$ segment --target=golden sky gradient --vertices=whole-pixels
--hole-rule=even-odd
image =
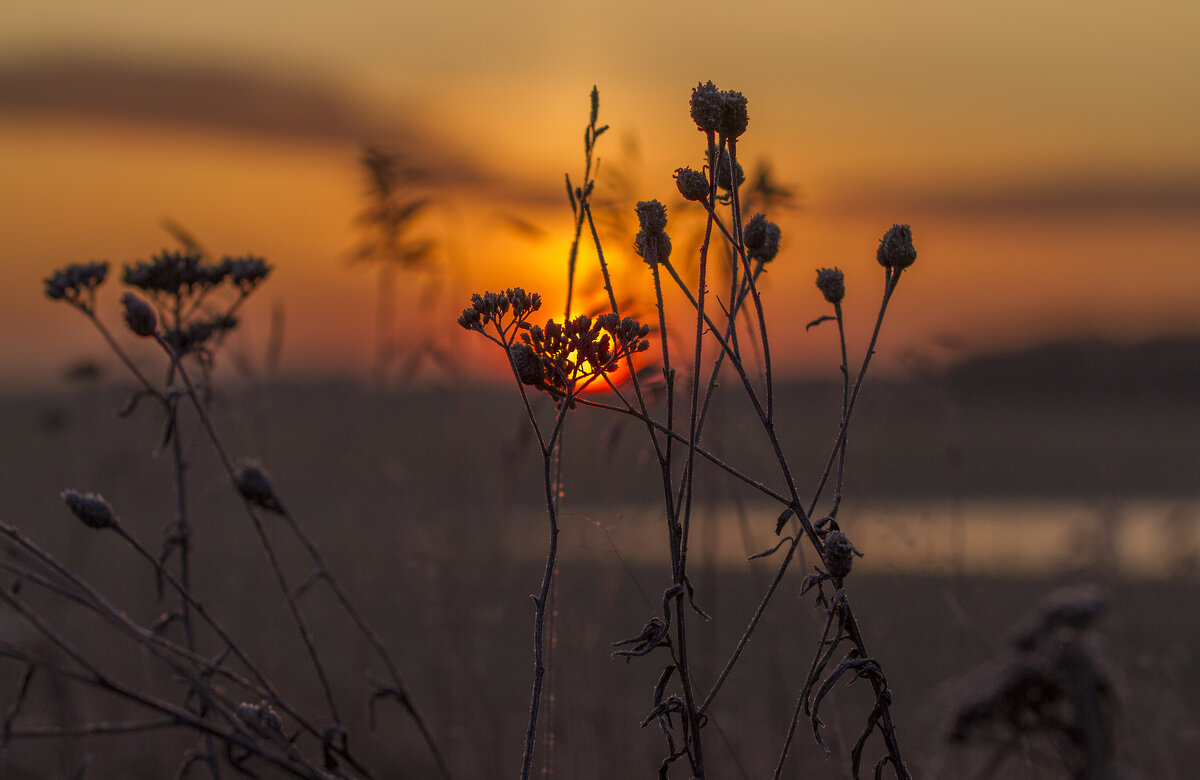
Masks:
[[[894,367],[913,354],[939,362],[967,352],[1079,335],[1132,339],[1200,331],[1200,60],[1200,6],[1193,2],[1003,3],[931,2],[745,3],[729,18],[729,3],[576,3],[210,2],[196,6],[128,1],[80,4],[18,1],[7,5],[0,33],[0,378],[50,380],[75,358],[104,355],[101,343],[76,314],[42,299],[40,280],[61,264],[98,259],[127,264],[172,244],[159,223],[175,219],[215,254],[259,253],[278,266],[275,276],[245,312],[249,325],[234,346],[253,358],[261,353],[270,309],[282,305],[286,321],[285,367],[297,371],[369,370],[373,340],[374,277],[347,265],[364,186],[356,161],[361,143],[376,142],[401,152],[441,177],[438,203],[425,224],[444,249],[438,278],[408,280],[404,294],[433,304],[411,308],[406,327],[423,339],[441,339],[470,366],[485,360],[482,340],[461,339],[452,321],[471,291],[519,285],[542,291],[550,314],[560,309],[570,214],[563,194],[562,174],[579,177],[589,89],[600,87],[602,120],[614,128],[601,142],[600,197],[627,198],[626,225],[613,227],[606,247],[624,295],[646,301],[649,277],[631,252],[635,200],[658,198],[669,204],[677,250],[688,242],[670,173],[681,165],[699,166],[702,138],[686,114],[690,89],[704,79],[748,95],[751,124],[738,149],[748,169],[761,160],[798,193],[799,209],[770,216],[783,225],[783,249],[764,288],[778,360],[797,372],[831,368],[830,333],[804,334],[802,324],[825,311],[812,282],[815,267],[838,265],[847,272],[850,338],[863,342],[882,282],[873,248],[892,222],[912,223],[920,256],[898,293],[880,355]],[[538,226],[540,238],[511,230],[511,216]],[[116,289],[104,301],[115,315]]]

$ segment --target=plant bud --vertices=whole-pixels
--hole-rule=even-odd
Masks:
[[[236,488],[243,498],[253,504],[262,508],[284,514],[284,509],[274,493],[272,484],[269,476],[260,464],[252,460],[244,460],[239,462],[235,470],[234,480]]]
[[[121,301],[124,307],[124,320],[133,333],[141,337],[148,337],[154,335],[157,325],[157,316],[151,305],[141,298],[131,292],[127,292],[122,297]]]
[[[732,179],[730,168],[730,157],[727,150],[722,148],[716,164],[716,183],[719,188],[726,191],[730,191],[741,186],[745,181],[744,171],[740,163],[735,159],[732,164]]]
[[[63,491],[61,496],[73,514],[87,526],[98,530],[108,528],[115,524],[115,516],[109,503],[99,494],[83,493],[70,489]]]
[[[544,368],[539,357],[529,345],[522,343],[513,343],[509,349],[510,357],[520,379],[523,384],[537,386],[542,384],[545,374]]]

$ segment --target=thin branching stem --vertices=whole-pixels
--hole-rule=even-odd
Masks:
[[[339,602],[384,664],[405,701],[405,707],[418,727],[442,777],[451,778],[448,765],[429,726],[378,636],[358,610],[324,561],[319,549],[291,514],[284,511],[282,515],[289,528],[302,544]],[[335,722],[340,723],[332,691],[316,650],[310,630],[300,610],[296,597],[288,586],[285,576],[279,564],[257,508],[248,500],[242,501],[251,519],[265,554],[284,595],[310,656]],[[236,481],[236,470],[196,392],[194,385],[172,350],[160,339],[162,346],[175,361],[189,397],[231,481]]]

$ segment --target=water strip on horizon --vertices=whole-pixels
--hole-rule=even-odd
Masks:
[[[878,574],[916,573],[997,576],[1051,576],[1084,573],[1113,577],[1162,578],[1200,574],[1200,498],[1140,498],[1123,500],[1077,499],[990,499],[871,502],[844,508],[839,518],[843,530],[865,555],[855,563],[855,571]],[[614,505],[563,509],[561,520],[560,553],[565,561],[617,562],[617,555],[628,565],[646,566],[666,561],[666,532],[659,506]],[[692,521],[690,553],[692,564],[736,568],[755,566],[773,569],[783,553],[747,563],[747,556],[770,548],[779,541],[773,533],[779,510],[760,506],[746,507],[740,519],[738,508],[729,504],[702,508]],[[516,559],[540,559],[544,554],[544,517],[529,509],[511,511],[505,522],[504,548]],[[811,565],[813,552],[805,546],[806,560]]]

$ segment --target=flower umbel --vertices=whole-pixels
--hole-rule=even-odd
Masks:
[[[71,264],[57,271],[50,277],[44,280],[46,296],[52,300],[65,300],[75,305],[87,307],[89,303],[82,300],[83,295],[93,293],[96,288],[105,281],[109,268],[109,262],[94,262],[83,264]]]
[[[492,323],[505,335],[515,325],[519,327],[523,325],[528,316],[539,309],[541,305],[540,295],[536,293],[528,294],[521,288],[510,288],[500,293],[487,292],[472,295],[472,306],[464,309],[457,321],[463,329],[481,331],[487,325]],[[504,318],[511,312],[512,319],[504,324]]]
[[[551,319],[544,327],[533,326],[520,335],[529,352],[521,351],[519,359],[527,364],[534,359],[540,362],[542,374],[539,379],[534,368],[518,369],[524,382],[527,376],[540,382],[527,382],[554,394],[572,394],[579,388],[616,369],[623,358],[650,348],[647,336],[650,328],[629,317],[622,319],[611,312],[592,319],[585,314],[561,324]]]

